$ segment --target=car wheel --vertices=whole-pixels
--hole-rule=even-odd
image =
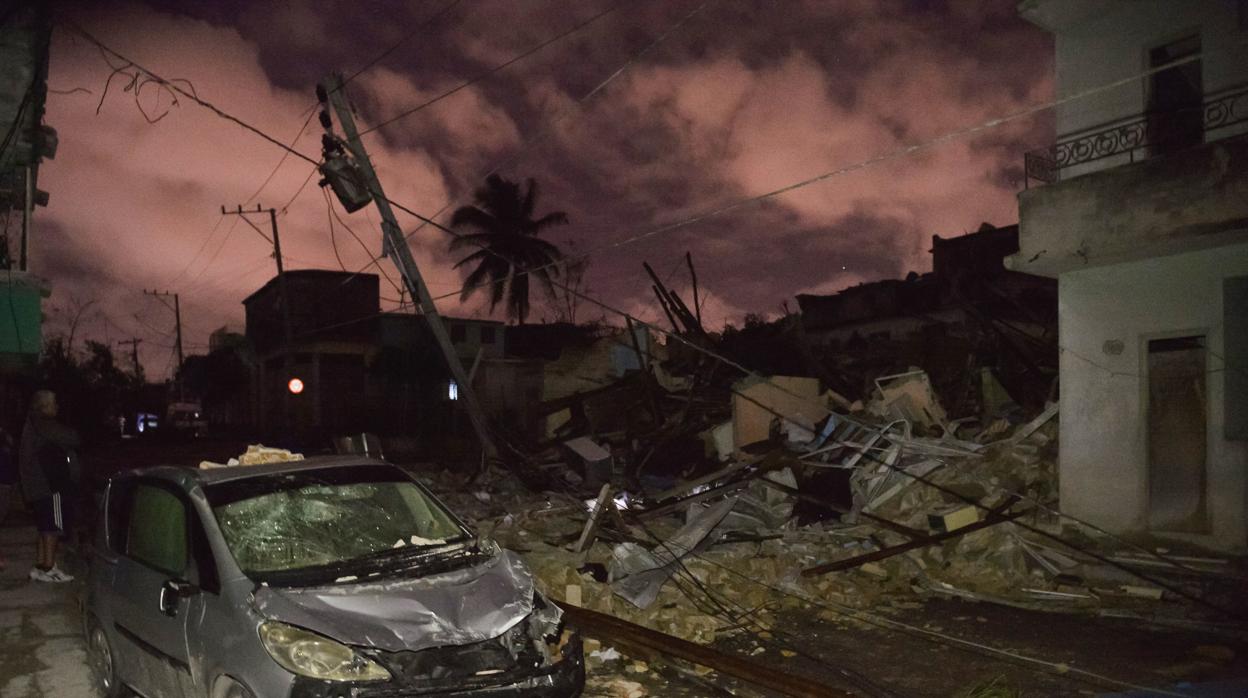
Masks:
[[[116,667],[111,645],[103,629],[96,623],[91,623],[89,632],[87,653],[94,684],[103,698],[120,698],[127,694],[116,675]]]

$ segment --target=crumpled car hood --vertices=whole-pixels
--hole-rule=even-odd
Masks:
[[[469,568],[423,577],[306,588],[260,587],[254,594],[254,606],[263,617],[306,628],[350,645],[375,647],[387,651],[419,650],[440,646],[470,644],[499,636],[533,611],[533,576],[517,555],[505,549],[488,561]]]

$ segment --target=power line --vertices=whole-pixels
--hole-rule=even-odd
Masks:
[[[405,110],[361,132],[361,137],[378,130],[420,111],[516,63],[550,45],[587,27],[623,6],[623,3],[618,3],[565,31],[552,37],[466,81],[414,107]]]
[[[565,258],[560,262],[583,259],[602,251],[618,248],[681,228],[821,182],[934,148],[943,144],[1018,120],[1133,82],[1149,75],[1200,59],[1200,53],[1158,67],[1149,69],[1132,76],[1081,91],[1066,97],[1035,105],[967,127],[951,131],[926,141],[895,149],[853,164],[827,171],[764,193],[734,201],[693,215],[671,223],[661,225],[597,247],[575,256]],[[526,274],[550,268],[554,263],[518,273]],[[496,282],[482,282],[471,287],[476,289]],[[433,299],[440,300],[459,294],[447,294]],[[437,225],[442,231],[447,228]]]
[[[291,153],[292,150],[311,123],[312,119],[316,114],[316,104],[307,111],[307,116],[300,129],[291,141],[289,146],[284,150],[282,155],[278,162],[259,186],[244,202],[248,204],[258,198],[264,189],[273,179]]]
[[[171,285],[182,278],[199,258],[224,220],[224,216],[220,216],[204,238],[200,246],[185,266],[171,279],[167,285]]]
[[[712,0],[706,0],[680,19],[639,51],[628,58],[615,70],[574,102],[573,107],[581,107],[638,61],[668,39],[673,34],[705,9]],[[561,112],[530,136],[512,156],[501,161],[477,179],[485,179],[507,167],[511,166],[536,145],[572,110],[570,108]],[[404,236],[404,240],[409,240],[428,223],[443,231],[455,235],[449,228],[422,218],[422,223]],[[449,200],[441,208],[430,217],[435,219],[455,204],[457,200]],[[376,263],[380,257],[376,257],[359,272]],[[435,301],[449,296],[434,297]]]
[[[196,284],[204,275],[217,259],[232,235],[238,224],[238,219],[232,221],[221,241],[215,251],[196,276],[188,281],[188,286]]]
[[[211,111],[222,119],[232,122],[271,143],[312,164],[317,164],[316,160],[298,151],[239,118],[225,111],[208,101],[168,80],[110,48],[92,34],[64,15],[60,15],[58,19],[67,27],[106,53],[130,64],[131,67],[145,74],[156,83],[182,96]]]
[[[345,229],[364,251],[366,255],[372,255],[367,245],[340,216],[334,207],[328,191],[322,190],[328,206],[330,233],[335,255],[343,271],[347,271],[341,260],[334,237],[334,220]],[[384,268],[378,265],[378,270],[391,286],[402,296],[403,288],[389,275]]]
[[[685,554],[718,567],[749,582],[772,591],[836,613],[840,615],[862,620],[878,627],[895,630],[899,628],[947,643],[951,643],[1005,657],[1017,661],[1043,666],[1059,674],[1076,674],[1108,684],[1161,695],[1180,696],[1184,694],[1131,683],[1062,663],[1054,662],[964,639],[936,630],[915,626],[877,614],[828,601],[769,584],[753,576],[743,574],[694,550],[686,550]]]
[[[463,0],[453,0],[422,22],[414,29],[343,80],[338,89],[343,88],[361,74],[365,72],[383,60],[418,33],[431,25],[458,5]]]
[[[304,181],[296,191],[286,203],[279,207],[279,212],[283,215],[287,214],[287,210],[300,195],[314,176],[319,170],[319,162],[317,166],[312,167]]]
[[[827,179],[848,174],[883,162],[903,157],[1037,113],[1079,99],[1127,84],[1146,76],[1200,59],[1200,53],[1115,81],[1039,105],[1035,105],[973,126],[955,130],[933,139],[894,150],[855,164],[826,172],[766,193],[740,200],[642,233],[592,250],[572,259],[585,258],[598,251],[614,248],[713,217],[725,212],[784,194]],[[303,159],[316,164],[312,159],[193,94],[185,91],[108,48],[76,24],[70,23],[71,28],[99,47],[151,76],[155,81],[209,109],[222,118],[232,121]],[[741,365],[672,333],[632,317],[627,313],[572,289],[562,287],[566,291],[602,308],[681,341],[704,353],[745,373],[767,380]],[[457,233],[391,200],[393,206],[453,235]],[[1209,605],[1204,601],[1124,567],[1126,571],[1185,597]],[[527,273],[552,266],[545,265],[522,273]],[[433,299],[440,299],[460,294],[453,293]],[[1054,537],[1059,543],[1072,545],[1062,539]],[[910,473],[897,469],[904,474],[913,477]],[[787,392],[780,386],[775,386],[783,392]],[[618,75],[618,70],[609,80]],[[224,240],[217,253],[223,248]]]

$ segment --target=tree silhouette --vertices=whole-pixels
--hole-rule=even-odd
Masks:
[[[535,276],[548,292],[553,292],[552,279],[558,276],[558,265],[563,255],[557,246],[537,237],[546,228],[569,223],[566,213],[557,211],[535,218],[534,213],[538,189],[533,179],[527,180],[527,190],[522,193],[520,185],[497,175],[490,175],[474,195],[474,205],[467,205],[455,210],[450,224],[452,228],[466,227],[476,231],[455,237],[448,246],[452,252],[472,247],[477,250],[456,263],[455,268],[472,264],[476,265],[465,281],[460,300],[466,299],[479,289],[488,289],[491,313],[504,299],[507,316],[522,325],[530,312],[530,278]]]

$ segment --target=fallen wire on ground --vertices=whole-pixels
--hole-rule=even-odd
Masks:
[[[736,635],[749,635],[763,651],[815,661],[854,694],[890,696],[889,689],[858,676],[833,659],[812,656],[783,631],[782,613],[803,612],[840,627],[882,628],[962,647],[1096,686],[1174,693],[1013,651],[1002,650],[908,624],[904,616],[928,599],[948,597],[1042,611],[1131,619],[1149,624],[1237,635],[1244,632],[1220,594],[1243,580],[1229,560],[1209,555],[1178,555],[1131,544],[1062,515],[1056,504],[1056,406],[981,424],[949,420],[923,371],[882,377],[868,399],[851,402],[808,379],[782,381],[783,393],[749,379],[726,386],[702,369],[670,370],[655,362],[617,382],[537,407],[552,427],[546,445],[513,473],[492,472],[468,492],[454,475],[423,476],[459,510],[476,512],[480,532],[525,555],[545,592],[572,609],[609,642],[684,662],[696,672],[724,671],[717,656],[688,650]],[[800,679],[786,689],[767,670],[744,665],[735,676],[790,695],[806,695]]]

